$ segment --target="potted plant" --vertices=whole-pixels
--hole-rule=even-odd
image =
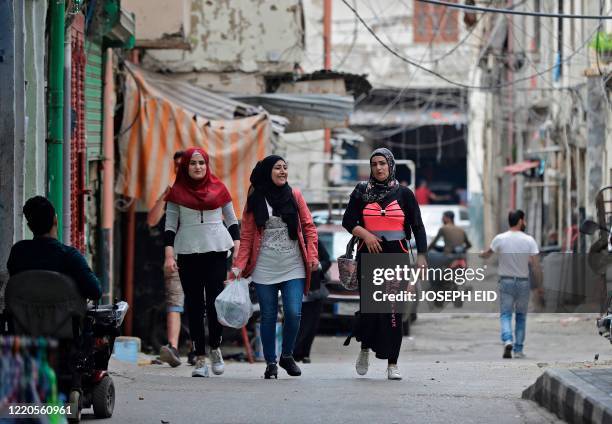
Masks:
[[[598,32],[595,36],[590,45],[596,52],[599,56],[599,60],[606,63],[612,62],[612,33]]]

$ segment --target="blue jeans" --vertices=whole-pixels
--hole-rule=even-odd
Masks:
[[[501,339],[503,343],[513,342],[512,323],[512,315],[515,311],[515,339],[513,345],[514,352],[522,352],[525,338],[526,322],[530,292],[530,281],[526,278],[501,277],[499,281],[500,305]]]
[[[284,315],[283,330],[282,353],[285,356],[292,355],[300,324],[302,301],[305,279],[301,278],[287,281],[275,284],[255,284],[261,312],[261,336],[264,354],[265,359],[267,363],[276,363],[276,339],[275,335],[278,310],[278,291],[281,291]]]

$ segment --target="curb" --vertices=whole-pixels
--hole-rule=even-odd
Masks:
[[[522,398],[534,401],[546,409],[554,413],[560,418],[570,423],[608,424],[612,422],[612,396],[589,383],[569,369],[558,369],[552,368],[545,371],[532,386],[523,391]]]

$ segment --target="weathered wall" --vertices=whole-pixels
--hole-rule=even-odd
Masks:
[[[222,92],[246,94],[259,94],[265,92],[265,82],[263,76],[255,73],[235,72],[227,72],[223,73],[215,72],[191,72],[187,73],[182,73],[173,75],[177,79],[184,80],[204,88],[215,91]]]
[[[307,202],[322,202],[326,201],[326,193],[316,189],[323,186],[324,176],[324,166],[321,164],[315,165],[311,163],[325,159],[324,150],[324,139],[323,130],[307,131],[309,132],[287,133],[282,135],[281,150],[274,153],[281,155],[287,160],[289,168],[289,178],[292,185],[302,190]]]
[[[248,72],[268,72],[291,71],[295,62],[301,62],[303,53],[303,14],[300,0],[247,1],[241,0],[191,0],[182,25],[187,41],[191,43],[192,51],[168,50],[148,50],[142,62],[149,68],[174,72],[190,72],[194,71],[225,72],[235,71]],[[161,26],[162,30],[155,28],[155,23],[162,16],[149,19],[138,27],[143,35],[137,34],[138,38],[160,38],[167,25]],[[128,0],[123,3],[128,10],[152,9],[149,0]],[[170,13],[171,20],[176,28],[176,13]]]
[[[332,66],[334,70],[368,75],[368,80],[376,87],[445,87],[449,84],[396,58],[380,44],[356,18],[354,14],[341,0],[333,1],[332,20]],[[442,56],[455,46],[456,42],[415,43],[413,27],[413,1],[378,0],[374,2],[349,1],[366,22],[384,42],[400,54],[443,74],[456,81],[467,82],[469,69],[473,62],[471,46],[479,39],[473,35],[467,37],[463,44],[451,54],[437,62],[434,60]],[[323,68],[323,0],[305,0],[304,5],[306,20],[306,42],[307,54],[301,64],[307,72]],[[463,39],[468,33],[459,13],[458,17],[459,39]]]
[[[167,0],[122,0],[121,4],[123,8],[135,14],[136,32],[136,37],[139,41],[140,39],[153,40],[160,39],[166,36],[184,35],[189,33],[189,17],[191,6],[191,0],[173,0],[170,2]]]

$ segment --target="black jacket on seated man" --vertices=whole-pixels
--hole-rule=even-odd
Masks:
[[[12,247],[7,265],[9,275],[13,276],[23,271],[40,270],[54,271],[73,277],[83,297],[94,300],[100,299],[101,293],[100,282],[90,268],[82,254],[75,247],[67,246],[52,237],[36,237],[32,240],[24,240],[17,243]]]
[[[13,276],[21,272],[32,270],[45,270],[58,272],[69,276],[74,279],[83,297],[88,299],[95,300],[99,299],[102,293],[100,283],[81,253],[73,247],[65,245],[57,240],[57,217],[51,203],[45,197],[37,196],[27,201],[23,209],[28,225],[34,234],[34,239],[19,241],[12,247],[7,264],[9,275]]]

